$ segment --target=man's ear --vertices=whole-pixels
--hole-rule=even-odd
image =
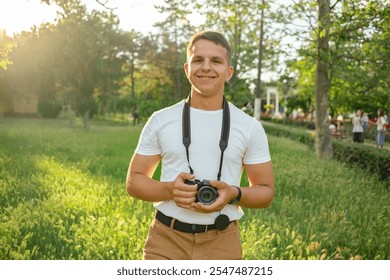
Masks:
[[[234,69],[233,66],[229,66],[228,71],[228,76],[226,80],[227,83],[232,77],[234,73]]]
[[[189,66],[187,62],[184,64],[184,70],[187,77],[188,79],[188,68]]]

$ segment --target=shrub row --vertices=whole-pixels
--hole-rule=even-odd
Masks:
[[[311,121],[303,119],[294,119],[288,118],[278,119],[268,116],[262,116],[261,119],[265,121],[268,121],[273,123],[286,125],[298,127],[304,127],[308,129],[313,130],[315,129],[315,125],[314,121]]]
[[[285,137],[301,143],[306,145],[312,149],[314,149],[315,145],[315,139],[312,134],[304,130],[299,130],[292,127],[287,126],[283,125],[279,125],[271,123],[262,122],[262,124],[266,132],[278,137]]]
[[[335,140],[332,142],[333,146],[333,158],[341,162],[343,162],[353,166],[358,166],[364,170],[371,173],[379,175],[380,180],[384,182],[386,186],[390,186],[390,151],[383,149],[377,149],[373,147],[356,143],[339,141]],[[278,137],[285,137],[299,142],[308,146],[309,148],[314,149],[315,143],[314,135],[304,130],[299,131],[290,127],[262,122],[263,125],[267,133],[271,134]]]
[[[333,141],[333,157],[338,160],[349,164],[358,166],[369,172],[378,174],[381,180],[385,182],[390,187],[390,151],[383,149],[378,149],[371,146],[364,145],[356,143],[349,143],[337,141]]]

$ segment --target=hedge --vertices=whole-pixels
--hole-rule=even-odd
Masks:
[[[314,149],[315,145],[315,140],[314,135],[307,131],[306,130],[298,129],[284,125],[279,125],[271,123],[262,122],[262,124],[267,133],[271,134],[278,137],[285,137],[301,143],[306,145],[312,149]]]
[[[372,146],[365,145],[351,142],[345,142],[338,140],[332,140],[333,152],[333,158],[341,162],[343,162],[352,166],[358,166],[364,170],[371,173],[377,174],[380,180],[384,182],[386,186],[390,186],[390,151],[385,149],[378,149]],[[302,130],[298,130],[287,126],[268,123],[262,121],[262,124],[267,133],[279,137],[285,137],[304,144],[308,146],[309,148],[314,149],[315,145],[315,140],[314,136],[310,131]]]
[[[390,151],[385,149],[378,149],[374,147],[350,142],[349,143],[337,141],[333,141],[333,157],[339,161],[358,166],[369,172],[378,174],[380,179],[390,186]]]

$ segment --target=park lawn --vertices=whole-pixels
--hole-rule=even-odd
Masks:
[[[125,189],[125,180],[128,164],[138,140],[141,127],[102,121],[93,121],[90,131],[83,130],[80,122],[71,124],[64,120],[12,119],[1,119],[0,124],[0,259],[141,259],[144,240],[154,211],[151,204],[130,198]],[[332,160],[319,160],[314,153],[303,145],[286,139],[269,136],[270,149],[275,172],[276,188],[274,204],[266,209],[245,209],[246,214],[240,223],[244,255],[244,259],[390,259],[389,191],[376,177],[356,168],[352,168]],[[248,183],[243,175],[243,185]]]

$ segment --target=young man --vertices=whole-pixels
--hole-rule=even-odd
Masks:
[[[233,68],[230,64],[231,50],[229,43],[220,33],[208,31],[196,34],[192,37],[187,49],[187,61],[184,65],[184,70],[191,84],[191,90],[188,99],[154,113],[142,131],[137,148],[129,166],[127,177],[127,191],[133,197],[154,203],[156,214],[152,222],[144,248],[144,259],[242,259],[242,252],[238,221],[244,214],[241,207],[256,208],[266,208],[272,203],[274,195],[274,175],[266,135],[260,123],[233,105],[226,102],[224,96],[224,85],[233,75]],[[244,168],[250,183],[250,187],[240,188],[240,180]],[[160,160],[162,164],[160,181],[151,179]]]

